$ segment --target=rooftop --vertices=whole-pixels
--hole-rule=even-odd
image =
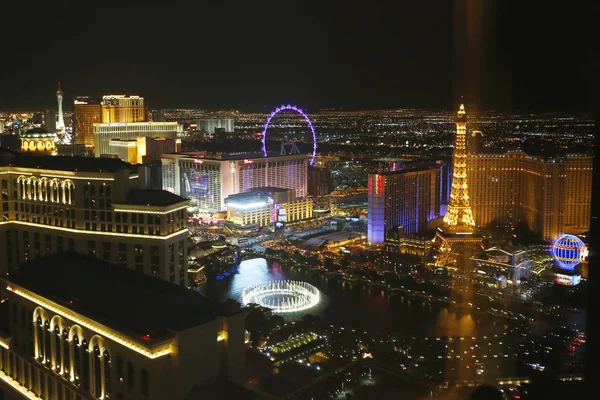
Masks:
[[[414,172],[418,172],[435,169],[439,170],[440,166],[441,165],[436,166],[432,165],[430,166],[426,166],[408,167],[395,171],[390,171],[382,172],[375,175],[387,176],[391,176],[404,174]]]
[[[219,305],[199,293],[166,281],[69,250],[34,259],[22,264],[18,270],[3,279],[22,287],[71,310],[138,340],[149,342],[170,337],[169,331],[181,331],[213,320],[219,309]]]
[[[53,156],[31,155],[23,154],[2,148],[0,148],[0,167],[5,166],[11,166],[25,168],[34,168],[52,170],[87,172],[114,172],[124,169],[128,169],[133,172],[137,172],[137,167],[118,159],[85,157],[79,156]]]
[[[204,151],[195,151],[191,152],[180,152],[175,154],[183,157],[199,158],[213,160],[228,160],[261,159],[265,158],[262,152],[248,153],[220,153]],[[307,154],[282,155],[277,151],[268,152],[268,157],[296,157],[300,156],[306,158]]]
[[[55,134],[48,131],[45,128],[41,127],[36,127],[21,134],[22,139],[23,138],[44,138],[55,137]]]
[[[279,187],[266,186],[264,187],[258,187],[250,189],[249,191],[260,193],[266,193],[283,192],[287,192],[294,189],[279,188]]]
[[[124,203],[131,205],[158,206],[164,207],[187,201],[185,198],[165,190],[155,189],[134,189],[130,190]]]

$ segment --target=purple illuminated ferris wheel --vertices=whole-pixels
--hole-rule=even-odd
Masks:
[[[262,132],[262,150],[265,157],[267,157],[266,142],[266,136],[267,130],[271,121],[274,116],[280,112],[285,110],[289,110],[294,111],[300,114],[307,122],[312,133],[313,139],[313,148],[312,155],[310,163],[311,166],[314,165],[316,155],[317,143],[316,131],[311,121],[308,117],[303,110],[295,106],[289,105],[283,105],[276,108],[268,117],[265,123],[264,128]]]

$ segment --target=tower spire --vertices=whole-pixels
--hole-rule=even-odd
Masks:
[[[62,105],[63,93],[61,90],[60,85],[60,81],[58,81],[58,89],[56,93],[58,105],[58,120],[56,126],[57,130],[60,131],[65,131],[65,127],[63,115]]]
[[[457,112],[455,123],[456,125],[456,135],[453,156],[453,170],[452,185],[450,199],[447,211],[443,221],[445,226],[450,232],[455,233],[459,232],[464,233],[473,232],[475,225],[469,200],[467,180],[466,163],[466,126],[467,122],[466,115],[466,111],[461,96],[461,103]]]

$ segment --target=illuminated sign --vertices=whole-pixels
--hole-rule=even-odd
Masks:
[[[244,164],[252,164],[253,162],[253,160],[251,160],[245,159],[244,162]]]
[[[281,222],[286,222],[287,220],[287,216],[286,209],[284,208],[280,208],[278,211],[278,216],[277,220]]]
[[[554,282],[557,284],[567,286],[575,286],[579,284],[581,280],[581,275],[570,275],[558,273],[556,273]]]
[[[194,159],[194,163],[198,164],[202,164],[203,162],[203,160],[198,159]]]
[[[244,209],[261,208],[266,206],[270,203],[266,202],[262,202],[246,203],[235,203],[229,202],[226,207],[240,209]]]

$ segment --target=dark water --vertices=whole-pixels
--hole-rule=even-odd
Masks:
[[[504,331],[505,327],[504,322],[496,321],[489,316],[451,312],[443,305],[431,304],[413,298],[409,299],[395,293],[390,295],[380,289],[370,288],[361,284],[355,284],[305,269],[282,267],[276,262],[269,262],[262,258],[243,261],[240,265],[237,273],[220,280],[211,280],[200,289],[202,293],[220,302],[231,298],[241,302],[241,294],[244,287],[262,281],[287,279],[307,282],[317,287],[321,292],[321,304],[303,314],[293,316],[285,315],[287,319],[298,318],[307,313],[319,315],[332,324],[347,326],[376,333],[385,334],[397,333],[403,335],[426,336],[472,336],[487,335]]]

